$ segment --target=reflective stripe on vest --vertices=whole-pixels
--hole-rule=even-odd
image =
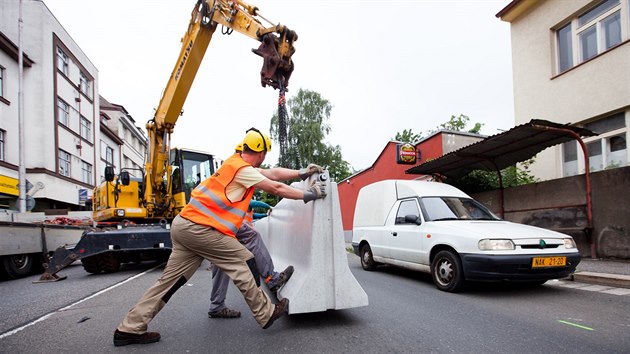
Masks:
[[[242,168],[250,165],[242,159],[240,155],[236,154],[226,160],[216,173],[202,182],[192,191],[190,201],[180,213],[181,216],[189,220],[202,225],[210,226],[227,235],[234,237],[240,227],[245,217],[254,191],[253,187],[248,188],[245,192],[241,200],[236,201],[232,201],[228,198],[226,193],[227,187],[234,179],[238,171]]]

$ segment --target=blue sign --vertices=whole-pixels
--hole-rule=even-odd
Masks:
[[[80,189],[78,190],[79,194],[79,205],[80,205],[84,206],[86,203],[88,194],[86,193],[88,192],[87,189]]]

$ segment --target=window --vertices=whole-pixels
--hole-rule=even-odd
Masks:
[[[86,74],[82,71],[80,73],[80,79],[79,88],[82,93],[89,97],[90,97],[90,90],[91,84]]]
[[[577,143],[575,140],[571,140],[562,144],[563,158],[563,176],[572,176],[578,173],[577,148]]]
[[[113,157],[113,148],[107,146],[105,150],[105,160],[109,166],[114,164]]]
[[[92,181],[92,165],[84,161],[81,161],[82,177],[82,182],[90,184]]]
[[[71,155],[63,150],[59,150],[59,174],[69,177],[71,172]]]
[[[81,122],[80,133],[81,137],[89,141],[90,141],[91,136],[92,132],[91,123],[89,120],[82,116],[81,117]]]
[[[566,24],[556,30],[557,62],[557,72],[561,73],[576,65],[589,60],[621,43],[622,35],[627,36],[622,30],[622,26],[628,26],[628,19],[621,16],[623,7],[628,12],[629,2],[618,0],[602,0],[586,11],[573,18]],[[577,42],[577,53],[573,44],[574,38]]]
[[[405,221],[405,216],[410,215],[414,216],[419,217],[419,211],[417,203],[415,199],[411,200],[402,201],[400,205],[396,216],[395,223],[398,224],[406,224],[409,223]]]
[[[0,66],[0,97],[4,97],[4,79],[5,71],[4,67]]]
[[[0,161],[5,161],[5,147],[6,131],[0,129]]]
[[[58,98],[58,119],[60,123],[66,126],[69,126],[69,114],[70,108],[68,104],[64,101],[62,99]]]
[[[620,112],[599,120],[585,124],[584,127],[599,134],[599,136],[586,139],[585,140],[589,157],[589,167],[590,171],[599,171],[604,169],[624,166],[628,165],[627,133],[625,112]]]
[[[57,66],[58,70],[59,70],[67,76],[69,76],[69,59],[66,53],[59,47],[57,47]]]

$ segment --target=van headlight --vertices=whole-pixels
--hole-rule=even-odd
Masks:
[[[514,250],[515,246],[512,240],[506,239],[483,239],[478,242],[478,246],[480,250]]]
[[[564,246],[566,249],[570,249],[577,248],[575,241],[571,238],[564,238]]]

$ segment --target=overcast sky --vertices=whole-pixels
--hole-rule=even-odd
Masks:
[[[509,24],[496,19],[495,14],[508,4],[510,0],[406,0],[361,1],[341,0],[250,0],[250,4],[258,6],[260,14],[275,23],[284,24],[298,33],[293,59],[295,64],[287,99],[300,88],[317,91],[334,105],[329,122],[333,130],[327,139],[330,144],[341,146],[343,157],[357,170],[369,167],[389,140],[406,128],[418,133],[433,129],[454,115],[464,114],[471,117],[471,123],[483,122],[482,134],[493,135],[514,125],[510,38]],[[99,93],[111,102],[124,106],[141,128],[151,118],[180,51],[180,40],[187,28],[195,0],[114,0],[104,1],[68,0],[43,0],[50,10],[98,69]],[[228,157],[248,128],[254,126],[268,133],[270,119],[277,107],[277,91],[259,86],[259,75],[263,60],[251,52],[259,43],[236,32],[229,36],[223,35],[218,28],[209,47],[173,134],[173,145],[211,152],[222,158]],[[272,164],[277,163],[277,145],[265,162]]]

